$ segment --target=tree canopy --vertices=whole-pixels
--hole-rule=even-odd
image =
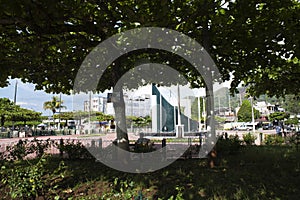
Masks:
[[[65,108],[67,107],[63,105],[63,101],[57,96],[53,96],[51,100],[49,101],[44,102],[43,107],[46,111],[48,109],[52,111],[53,115],[56,113],[57,109]]]
[[[232,73],[232,89],[236,88],[241,81],[250,87],[250,92],[254,94],[284,95],[288,93],[299,94],[300,54],[299,48],[300,6],[299,0],[267,0],[263,2],[258,0],[212,0],[190,1],[183,0],[175,1],[162,0],[158,2],[154,1],[139,1],[127,0],[109,2],[105,1],[78,1],[72,0],[60,1],[56,0],[40,1],[1,0],[0,27],[0,43],[2,47],[0,51],[1,60],[0,65],[1,70],[0,83],[2,87],[6,85],[8,77],[20,78],[25,82],[31,82],[37,84],[35,89],[44,89],[48,92],[60,92],[69,93],[73,86],[75,77],[84,58],[98,44],[116,33],[138,27],[164,27],[180,31],[202,44],[213,58],[222,75],[223,80],[229,80]],[[180,58],[174,59],[174,55],[164,52],[143,51],[138,53],[128,55],[113,62],[105,77],[113,77],[103,79],[98,89],[102,90],[114,86],[119,77],[143,57],[153,61],[169,63],[183,74],[187,74],[188,68],[181,66],[186,65]],[[199,80],[192,86],[204,86],[197,74],[192,74],[189,80]]]
[[[6,98],[0,98],[0,125],[3,126],[6,121],[20,121],[24,122],[25,125],[27,121],[40,120],[41,118],[41,113],[30,110],[23,108],[18,105],[16,105],[8,99]]]
[[[244,100],[237,114],[238,117],[238,121],[241,122],[251,122],[252,120],[252,109],[251,102],[248,100]],[[253,107],[254,120],[258,118],[259,118],[259,111],[254,108]]]

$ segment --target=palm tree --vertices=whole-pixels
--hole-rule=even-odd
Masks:
[[[43,110],[47,110],[47,109],[52,111],[53,123],[55,123],[54,118],[54,114],[55,114],[57,109],[66,108],[66,106],[61,105],[63,104],[63,100],[62,102],[61,98],[57,97],[58,96],[53,96],[51,101],[48,101],[44,102],[43,108],[45,109]]]

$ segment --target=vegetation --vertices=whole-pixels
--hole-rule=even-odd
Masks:
[[[1,167],[0,178],[0,190],[3,199],[32,199],[37,198],[54,199],[129,199],[141,197],[145,199],[269,199],[296,199],[300,194],[300,190],[298,186],[300,169],[300,156],[294,145],[276,146],[241,146],[238,138],[234,137],[222,138],[216,147],[223,149],[221,157],[216,168],[212,170],[208,168],[206,159],[194,159],[178,160],[167,167],[157,171],[145,174],[133,174],[116,171],[89,157],[84,157],[85,153],[80,151],[75,152],[82,157],[55,157],[42,154],[39,158],[31,160],[12,160],[8,161],[2,156],[0,163]],[[21,158],[25,156],[23,147],[29,147],[23,143],[5,153],[16,155],[15,158]],[[77,143],[68,142],[64,144],[60,143],[55,145],[63,145],[66,151],[73,152],[80,149]],[[43,149],[45,153],[48,145],[36,149]],[[36,145],[42,141],[35,141]],[[49,140],[48,144],[53,145]]]
[[[51,110],[53,115],[52,114],[53,122],[55,125],[54,120],[54,115],[58,109],[60,110],[62,108],[66,108],[66,106],[63,106],[63,102],[59,97],[55,96],[53,96],[51,101],[48,101],[44,102],[43,107],[46,111],[47,109]]]
[[[283,108],[288,112],[292,114],[299,114],[300,112],[300,98],[295,95],[285,95],[283,102]]]
[[[237,114],[238,118],[238,121],[241,122],[252,122],[252,108],[251,104],[249,100],[244,100]],[[254,120],[258,118],[259,118],[259,111],[254,108],[253,107],[254,116]]]
[[[36,89],[43,89],[48,92],[62,93],[70,93],[74,86],[75,78],[84,59],[96,45],[115,34],[137,27],[164,27],[176,30],[198,41],[213,58],[222,75],[222,80],[228,80],[232,77],[231,89],[233,92],[242,81],[249,87],[249,92],[253,95],[263,94],[274,95],[299,94],[299,44],[298,23],[300,3],[294,0],[274,1],[268,0],[263,3],[251,0],[239,1],[214,1],[210,0],[190,2],[185,0],[155,2],[149,1],[117,1],[109,2],[105,1],[95,2],[65,1],[41,2],[12,0],[1,4],[0,24],[1,36],[0,44],[2,47],[0,53],[3,59],[0,65],[2,69],[0,79],[1,86],[6,86],[8,77],[19,77],[25,82],[31,82],[36,84]],[[121,88],[115,88],[117,82],[122,76],[137,64],[153,62],[170,65],[185,77],[193,87],[205,86],[203,79],[187,62],[171,53],[152,49],[143,49],[118,58],[112,62],[99,81],[96,90],[101,91],[107,89],[114,88],[114,92],[122,92]],[[116,120],[126,128],[124,110],[120,109]],[[117,128],[117,138],[127,138],[127,133]],[[136,87],[146,83],[137,81],[131,87]],[[126,45],[131,42],[126,40]]]
[[[18,123],[15,124],[17,125],[21,123],[22,123],[22,125],[30,124],[30,120],[31,121],[41,120],[41,114],[40,112],[36,112],[28,109],[23,108],[18,105],[16,105],[8,99],[6,98],[0,98],[0,119],[1,123],[0,126],[2,127],[5,125],[9,125],[5,122],[9,122],[12,124],[11,125],[16,122],[20,122]]]
[[[162,0],[158,2],[152,1],[66,1],[54,0],[50,3],[46,1],[24,1],[12,0],[1,2],[0,25],[0,50],[1,62],[0,87],[7,86],[7,78],[20,78],[25,82],[36,83],[36,89],[42,89],[48,92],[69,94],[73,88],[76,75],[84,59],[96,45],[115,34],[137,27],[164,27],[179,31],[199,42],[213,58],[221,73],[223,81],[232,78],[231,91],[235,90],[242,80],[252,96],[263,94],[281,96],[288,94],[300,95],[299,80],[300,67],[299,35],[300,2],[293,0],[267,0],[263,2],[251,0],[236,1],[222,0],[189,1],[185,0],[173,1]],[[177,161],[166,168],[153,173],[138,176],[113,170],[91,159],[79,160],[66,159],[65,165],[69,167],[67,175],[61,174],[59,166],[61,159],[55,158],[33,161],[37,164],[32,164],[27,161],[2,161],[0,192],[4,199],[17,198],[33,198],[44,195],[46,199],[128,199],[142,195],[148,198],[178,199],[296,199],[299,195],[299,154],[292,146],[276,147],[249,147],[233,151],[232,145],[228,145],[228,152],[240,152],[233,157],[231,153],[225,154],[218,167],[212,170],[206,167],[206,161],[198,160]],[[203,79],[183,58],[179,58],[168,52],[150,49],[132,52],[113,61],[102,76],[95,90],[100,91],[112,88],[122,96],[121,89],[115,85],[123,75],[138,64],[153,62],[169,65],[179,72],[195,87],[205,86]],[[118,109],[117,121],[126,126],[124,110]],[[227,144],[232,142],[236,148],[240,148],[238,137],[221,141]],[[127,133],[117,129],[117,137],[128,139]],[[3,111],[1,115],[1,125],[5,121],[8,115]],[[145,82],[138,82],[128,87],[137,87]],[[116,109],[122,107],[122,101],[114,105]],[[20,144],[18,150],[23,151],[24,144]],[[248,113],[243,120],[248,121]],[[218,147],[224,149],[223,144]],[[69,151],[69,147],[63,150]]]
[[[271,113],[269,117],[271,121],[284,121],[282,120],[287,119],[289,118],[289,114],[284,112],[273,112],[275,113]]]
[[[253,145],[255,141],[257,138],[255,135],[249,132],[249,133],[243,135],[243,141],[244,141],[246,145]]]

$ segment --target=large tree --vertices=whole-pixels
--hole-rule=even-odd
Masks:
[[[238,120],[240,122],[252,122],[252,106],[250,101],[248,100],[244,100],[237,114]],[[259,118],[259,111],[254,108],[253,109],[253,114],[254,120]]]
[[[3,128],[5,122],[8,121],[15,121],[13,122],[22,121],[26,126],[26,122],[36,120],[40,120],[41,118],[41,114],[40,112],[36,112],[31,110],[20,107],[19,105],[15,105],[13,102],[6,98],[0,98],[0,124]]]
[[[229,72],[234,74],[232,86],[237,86],[242,80],[254,88],[253,92],[274,94],[291,93],[299,93],[299,87],[287,87],[291,84],[299,86],[299,16],[300,10],[299,2],[294,0],[271,0],[263,1],[253,0],[221,1],[217,0],[187,1],[172,1],[164,0],[159,2],[126,0],[109,2],[103,1],[61,1],[57,0],[47,1],[40,1],[2,0],[0,7],[2,11],[0,15],[1,45],[1,85],[6,86],[8,76],[21,77],[23,81],[37,83],[37,89],[45,89],[50,92],[70,92],[78,69],[85,56],[100,42],[118,32],[137,27],[154,26],[165,27],[178,30],[200,42],[214,58],[225,80],[229,80]],[[125,66],[116,62],[118,68]],[[107,83],[102,87],[109,86],[113,85]]]
[[[8,77],[19,77],[25,82],[37,83],[36,88],[58,93],[60,92],[69,93],[73,87],[75,77],[84,58],[96,45],[116,33],[138,27],[164,27],[177,30],[197,40],[211,55],[215,61],[222,75],[223,80],[229,80],[232,73],[232,91],[242,81],[249,86],[250,93],[257,95],[261,93],[266,93],[270,95],[283,95],[287,93],[294,93],[299,94],[299,53],[299,29],[300,3],[295,0],[267,0],[263,2],[259,0],[212,0],[190,1],[185,0],[171,1],[167,0],[157,1],[136,1],[132,0],[112,1],[62,1],[58,0],[40,1],[2,0],[0,5],[1,11],[0,16],[1,72],[0,79],[1,86],[6,86]],[[203,81],[195,71],[188,67],[188,63],[170,53],[161,51],[145,50],[122,56],[112,63],[98,85],[97,90],[102,91],[108,88],[114,87],[121,76],[143,59],[149,62],[165,63],[173,67],[187,77],[194,87],[199,87],[204,85]],[[126,118],[120,113],[121,118]]]
[[[63,105],[64,102],[62,101],[60,97],[56,96],[53,96],[51,100],[49,101],[44,102],[43,107],[46,110],[51,110],[52,112],[53,123],[55,122],[54,115],[57,111],[58,109],[60,110],[61,108],[65,108],[67,107]],[[59,127],[60,129],[60,125],[59,123]],[[60,115],[59,118],[60,120]]]
[[[14,103],[9,100],[10,99],[4,98],[0,98],[0,121],[1,127],[3,127],[5,122],[8,118],[11,118],[11,113],[12,115],[14,108],[15,110],[15,106]]]

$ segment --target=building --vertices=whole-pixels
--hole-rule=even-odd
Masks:
[[[141,117],[150,116],[151,104],[151,99],[149,94],[145,94],[138,96],[129,96],[128,94],[124,94],[125,108],[126,109],[125,112],[126,116],[134,116]]]
[[[268,116],[273,113],[276,112],[284,112],[285,110],[277,105],[271,104],[264,101],[260,101],[262,102],[256,102],[256,104],[254,106],[255,109],[259,111],[261,115]]]
[[[84,111],[88,112],[89,110],[93,111],[106,113],[107,102],[107,98],[106,97],[102,97],[98,96],[100,97],[92,97],[91,100],[91,107],[90,105],[90,101],[88,100],[84,101]]]
[[[127,116],[142,116],[140,117],[150,116],[151,104],[151,102],[150,95],[146,94],[138,96],[129,96],[128,94],[124,94],[125,110],[126,117]],[[114,115],[115,114],[112,102],[108,102],[106,97],[92,97],[91,99],[91,111],[102,112],[106,114]],[[84,112],[88,112],[90,108],[90,101],[86,100],[85,102],[84,100]]]

